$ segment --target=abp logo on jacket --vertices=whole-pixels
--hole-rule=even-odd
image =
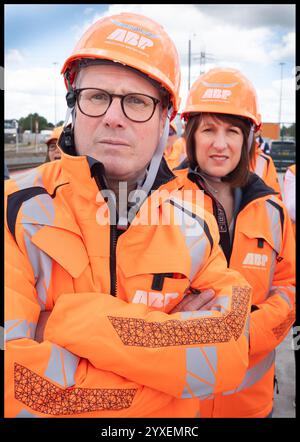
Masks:
[[[258,267],[266,267],[267,259],[268,261],[268,256],[264,254],[252,253],[247,253],[246,257],[244,258],[243,265],[246,265]]]

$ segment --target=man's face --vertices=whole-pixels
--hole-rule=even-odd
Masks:
[[[133,122],[124,115],[119,98],[115,97],[104,116],[96,117],[90,117],[83,114],[76,104],[76,115],[74,131],[76,150],[78,154],[91,156],[104,164],[107,178],[115,180],[133,181],[142,176],[154,153],[163,130],[166,112],[162,112],[158,103],[151,119],[146,122]],[[79,88],[98,88],[114,94],[142,93],[160,99],[158,91],[150,82],[131,71],[119,65],[97,65],[84,68],[80,74],[80,83],[75,86]]]

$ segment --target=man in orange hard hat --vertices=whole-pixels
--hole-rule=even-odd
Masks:
[[[60,140],[61,160],[42,165],[24,176],[9,181],[6,201],[6,293],[5,416],[10,417],[192,417],[198,416],[199,398],[235,388],[242,380],[247,368],[249,346],[247,329],[252,288],[239,273],[229,269],[219,246],[219,236],[216,223],[211,215],[205,213],[201,205],[187,201],[180,191],[183,183],[168,168],[163,155],[169,131],[169,122],[177,115],[180,80],[179,57],[173,42],[161,26],[147,17],[130,13],[122,13],[100,19],[87,30],[63,65],[62,71],[67,89],[68,112]],[[176,312],[176,307],[184,298],[185,304]],[[197,312],[205,304],[208,308]]]

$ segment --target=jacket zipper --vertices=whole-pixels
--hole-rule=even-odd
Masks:
[[[117,286],[116,267],[116,249],[118,236],[117,233],[117,226],[115,225],[111,225],[110,228],[110,293],[112,296],[116,296],[117,292]]]
[[[116,266],[116,249],[118,237],[117,230],[117,226],[111,222],[110,229],[110,294],[115,297],[117,293],[117,287]],[[98,188],[100,192],[104,189],[107,189],[106,183],[104,179],[100,179],[99,175],[96,172],[94,176]]]

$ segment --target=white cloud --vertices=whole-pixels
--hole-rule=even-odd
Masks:
[[[259,96],[260,110],[263,121],[275,122],[279,122],[280,89],[281,85],[280,80],[276,80],[271,82],[270,86],[266,88],[262,88],[257,90],[258,98]],[[281,120],[281,122],[295,122],[295,80],[292,78],[284,78],[282,82]]]
[[[132,12],[148,16],[161,24],[174,41],[180,55],[182,70],[181,96],[182,100],[181,111],[184,105],[188,91],[188,42],[191,38],[192,50],[191,85],[199,74],[200,68],[199,58],[200,52],[205,52],[208,57],[211,53],[212,58],[207,57],[205,68],[220,66],[234,67],[241,70],[253,83],[256,88],[263,111],[267,120],[271,121],[276,117],[279,89],[280,70],[278,63],[282,60],[293,64],[295,57],[295,33],[289,29],[278,34],[277,28],[270,26],[270,17],[264,21],[261,16],[256,27],[254,20],[248,28],[243,21],[229,19],[230,8],[223,8],[221,13],[219,9],[209,8],[201,8],[201,5],[185,4],[111,4],[105,14],[95,14],[93,8],[86,8],[81,24],[73,26],[68,32],[74,40],[73,47],[91,24],[102,17],[123,12]],[[6,56],[9,68],[14,61],[16,69],[6,70],[6,89],[13,102],[9,106],[11,113],[15,108],[15,113],[22,112],[24,95],[15,96],[18,94],[28,94],[26,100],[28,107],[35,105],[44,110],[40,112],[52,121],[53,115],[54,77],[54,71],[48,68],[21,68],[25,55],[16,49],[10,51]],[[295,105],[293,95],[289,92],[291,83],[295,88],[295,74],[285,72],[283,92],[282,111],[285,120],[295,121]],[[64,118],[65,106],[65,91],[62,77],[56,72],[57,95],[60,99],[62,112],[58,119]],[[273,5],[274,13],[272,19],[276,25],[280,23],[277,5]],[[57,51],[57,60],[63,52],[65,57],[66,47],[62,45]],[[235,5],[235,16],[237,17],[238,5]],[[243,4],[243,14],[247,9]],[[37,96],[41,97],[35,102]]]
[[[55,113],[54,107],[55,105],[55,88],[56,90],[56,112],[58,121],[64,118],[66,109],[65,98],[66,91],[62,79],[53,68],[32,68],[29,67],[25,68],[13,69],[9,68],[5,69],[5,77],[4,81],[5,93],[5,119],[26,117],[29,113],[36,112],[45,117],[48,121],[53,122]]]
[[[5,65],[10,64],[20,64],[24,62],[25,60],[25,58],[21,51],[17,49],[10,49],[5,55]]]
[[[295,46],[296,42],[295,41],[296,37],[295,32],[290,32],[290,33],[283,35],[281,43],[279,44],[274,45],[274,46],[270,53],[270,57],[275,61],[280,61],[284,60],[288,58],[295,58]]]

